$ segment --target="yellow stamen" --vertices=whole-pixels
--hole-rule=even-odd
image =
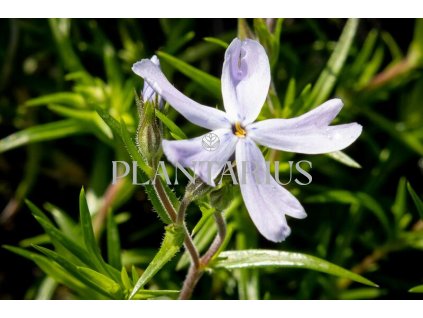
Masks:
[[[240,122],[236,122],[235,125],[235,132],[234,132],[236,136],[241,138],[245,138],[246,134],[246,133],[245,129],[241,126]]]

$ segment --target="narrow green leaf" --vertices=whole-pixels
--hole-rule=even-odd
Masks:
[[[384,60],[384,56],[385,52],[384,47],[380,46],[376,50],[371,60],[366,63],[364,69],[361,69],[361,73],[356,85],[358,89],[362,89],[373,79],[375,75],[379,70]]]
[[[278,60],[279,54],[280,38],[280,34],[282,26],[283,19],[275,19],[275,32],[273,33],[270,26],[269,27],[265,20],[266,19],[258,18],[253,19],[253,24],[255,33],[258,38],[259,42],[263,45],[269,57],[270,65],[272,70],[274,66],[275,66]]]
[[[420,286],[416,286],[410,289],[409,292],[414,293],[423,293],[423,285],[418,285]]]
[[[80,219],[83,237],[86,249],[90,254],[99,260],[102,260],[102,257],[94,235],[92,224],[92,220],[91,216],[86,199],[84,188],[81,188],[79,199]]]
[[[64,248],[76,257],[83,263],[90,266],[95,267],[97,262],[94,262],[89,253],[81,246],[66,236],[60,231],[56,228],[50,223],[49,223],[37,216],[34,216],[35,218],[40,224],[44,229],[49,236],[52,242],[57,246],[58,245]]]
[[[120,239],[118,230],[116,222],[115,223],[113,212],[110,210],[108,214],[107,221],[107,240],[108,260],[109,264],[117,269],[122,268],[121,259],[121,252]]]
[[[414,190],[409,182],[407,182],[407,188],[410,194],[417,209],[421,219],[423,220],[423,201],[422,201]]]
[[[351,71],[354,75],[358,74],[362,71],[363,67],[368,61],[375,47],[378,36],[378,30],[374,29],[372,29],[368,34],[361,49],[360,50],[351,66]]]
[[[206,37],[205,36],[204,41],[215,44],[225,49],[228,49],[226,48],[230,45],[228,43],[220,39],[212,37]]]
[[[202,212],[202,216],[201,218],[195,226],[192,231],[191,235],[195,235],[205,224],[209,218],[211,218],[214,213],[216,210],[216,209],[210,206],[209,207],[200,205],[199,207],[201,212]]]
[[[121,83],[123,83],[123,78],[121,69],[116,52],[114,48],[111,43],[107,41],[104,45],[103,48],[104,67],[106,71],[107,78],[107,82],[111,85],[114,93],[118,93],[120,91]]]
[[[319,194],[311,196],[306,199],[306,202],[313,203],[321,203],[334,202],[348,204],[359,204],[358,200],[355,195],[354,193],[344,190],[330,190]]]
[[[121,279],[124,286],[127,290],[132,290],[133,287],[128,275],[127,271],[126,271],[125,267],[122,267],[121,274]]]
[[[109,112],[105,110],[100,107],[96,106],[95,109],[97,113],[101,118],[109,127],[112,131],[115,136],[118,136],[122,138],[121,127],[119,123]]]
[[[78,109],[71,108],[71,107],[54,104],[48,106],[48,109],[62,116],[77,120],[82,123],[85,123],[90,131],[96,135],[99,139],[107,143],[108,141],[112,139],[112,133],[109,127],[103,122],[99,116],[95,111]]]
[[[50,212],[56,222],[63,233],[70,238],[74,238],[77,233],[77,225],[71,217],[62,210],[55,206],[49,203],[47,203],[43,205],[45,209]]]
[[[303,89],[300,94],[294,102],[289,109],[289,113],[284,117],[289,117],[293,116],[300,115],[300,111],[303,109],[306,102],[310,97],[312,85],[309,82]]]
[[[108,294],[112,295],[119,298],[122,296],[121,293],[122,292],[119,284],[118,284],[114,281],[108,277],[104,275],[89,268],[83,267],[77,267],[78,272],[89,281],[98,286],[98,288],[102,289],[103,290]]]
[[[329,262],[313,256],[305,254],[290,252],[284,252],[272,250],[245,250],[241,251],[223,251],[211,265],[211,267],[216,268],[236,269],[239,268],[264,268],[268,267],[285,268],[304,268],[321,272],[349,279],[369,286],[378,287],[378,286],[369,280],[357,274]]]
[[[361,168],[361,165],[349,156],[342,151],[336,151],[334,152],[325,154],[329,157],[347,166],[354,168]]]
[[[109,275],[117,280],[120,276],[120,272],[115,268],[107,264],[104,260],[102,256],[94,234],[91,215],[87,203],[84,189],[82,187],[80,194],[79,202],[80,214],[80,223],[82,230],[82,234],[85,246],[92,260],[95,261],[96,266],[94,268],[103,273]]]
[[[45,213],[40,210],[37,206],[30,201],[31,200],[26,199],[25,202],[28,207],[33,215],[38,217],[48,223],[52,226],[54,226],[52,222],[50,220],[45,214]]]
[[[413,39],[410,45],[408,54],[410,62],[414,65],[421,65],[423,62],[423,19],[416,19],[415,22],[415,27],[414,32]]]
[[[180,291],[176,290],[139,290],[137,294],[133,297],[134,300],[143,299],[154,299],[164,297],[175,298],[179,295]]]
[[[36,236],[24,239],[19,242],[19,246],[24,247],[29,247],[34,244],[39,245],[43,245],[49,243],[51,243],[50,237],[46,234],[41,234]]]
[[[325,68],[322,72],[317,81],[305,106],[305,111],[309,110],[311,107],[319,105],[328,98],[334,86],[348,55],[348,53],[356,33],[359,21],[358,19],[349,19],[346,24],[331,56]]]
[[[71,19],[49,19],[50,28],[52,32],[55,41],[62,61],[66,69],[71,72],[82,71],[83,69],[82,64],[74,50],[72,46],[70,33],[71,23]]]
[[[407,207],[406,196],[406,187],[407,185],[405,177],[401,177],[398,184],[396,195],[394,203],[392,207],[392,211],[394,215],[396,223],[396,225],[398,225],[400,220],[402,217],[406,212]]]
[[[167,62],[179,71],[204,88],[214,96],[217,98],[221,98],[221,87],[220,80],[217,78],[188,64],[181,60],[166,53],[162,52],[157,53],[161,60]]]
[[[66,120],[58,121],[31,127],[21,130],[6,137],[0,140],[0,153],[25,145],[37,142],[53,140],[80,134],[86,133],[90,130],[75,119],[67,119]]]
[[[52,104],[61,104],[71,106],[77,108],[84,108],[86,104],[84,98],[80,94],[72,92],[61,92],[57,93],[49,94],[34,98],[29,100],[25,102],[25,106],[30,107]]]
[[[400,126],[396,125],[387,119],[383,116],[367,108],[361,108],[358,110],[365,115],[376,125],[383,130],[393,138],[397,140],[410,149],[414,151],[423,157],[423,144],[416,135],[406,131],[401,130]]]
[[[136,267],[133,265],[132,264],[131,271],[131,275],[132,281],[134,284],[138,281],[139,277]]]
[[[46,276],[42,281],[37,291],[37,293],[35,297],[35,300],[50,300],[52,297],[58,285],[57,283],[52,277]]]
[[[372,197],[366,193],[362,192],[358,192],[356,195],[358,199],[361,203],[364,206],[375,215],[388,234],[392,234],[392,230],[391,228],[389,219],[387,218],[387,214],[382,207],[378,201],[377,201]]]
[[[112,295],[105,290],[101,288],[95,283],[82,274],[78,271],[78,267],[67,260],[56,252],[50,250],[43,247],[34,245],[33,247],[45,255],[50,259],[54,260],[56,262],[68,272],[83,283],[101,294],[110,298],[114,298],[114,295]]]
[[[392,234],[389,220],[387,217],[385,212],[379,203],[374,199],[366,193],[362,192],[358,192],[356,193],[348,191],[342,190],[330,190],[317,195],[311,196],[306,199],[306,202],[315,203],[321,203],[334,202],[346,204],[353,204],[360,205],[366,208],[373,213],[382,225],[388,235]]]
[[[28,259],[31,260],[33,260],[35,255],[36,256],[39,255],[25,249],[18,247],[7,245],[2,245],[2,249],[3,248],[11,252]]]
[[[135,285],[128,299],[130,299],[153,278],[153,277],[165,264],[171,260],[180,249],[184,241],[185,236],[184,231],[182,226],[174,224],[166,226],[166,231],[165,236],[159,251],[144,272]]]
[[[354,288],[356,289],[351,289],[342,291],[339,295],[339,298],[343,300],[359,300],[372,299],[376,299],[380,297],[384,294],[384,290],[383,290],[379,288]]]
[[[84,296],[88,299],[99,298],[104,296],[88,288],[80,281],[71,274],[67,272],[59,265],[55,262],[43,256],[33,252],[27,251],[27,250],[11,246],[2,246],[6,249],[12,252],[28,259],[36,263],[38,267],[48,275],[52,277],[57,281],[65,285],[74,290],[78,293]],[[107,298],[111,298],[108,295]]]
[[[291,109],[291,105],[294,103],[296,94],[296,82],[295,78],[291,78],[288,84],[288,86],[285,94],[283,110],[283,117],[286,118],[290,117],[291,113],[292,113]]]
[[[172,136],[176,137],[177,140],[187,139],[187,137],[183,131],[171,120],[164,114],[158,110],[156,109],[155,111],[156,115],[170,131],[172,134]]]

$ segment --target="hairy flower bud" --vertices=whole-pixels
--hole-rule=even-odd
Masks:
[[[159,159],[161,142],[162,138],[161,134],[161,130],[156,118],[155,113],[155,103],[149,101],[144,103],[140,113],[140,121],[138,126],[137,135],[137,141],[138,147],[140,151],[143,156],[152,167],[155,167]]]

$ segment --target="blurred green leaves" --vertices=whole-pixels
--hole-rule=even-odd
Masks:
[[[90,129],[77,120],[67,119],[69,120],[64,120],[31,127],[17,132],[0,140],[0,153],[25,145],[36,142],[40,142],[52,140],[88,132]]]
[[[423,221],[423,202],[416,193],[410,184],[411,183],[407,183],[407,188],[413,200],[417,210],[420,216],[420,220],[421,218]]]
[[[209,93],[219,99],[221,95],[221,90],[220,79],[217,78],[188,64],[183,61],[168,54],[164,52],[158,52],[157,55],[159,56],[160,60],[171,65],[173,67],[204,88]]]
[[[314,106],[319,105],[326,100],[327,100],[331,93],[342,68],[344,65],[358,27],[359,19],[349,19],[346,24],[343,31],[325,68],[321,73],[314,86],[313,87],[303,110],[306,111]]]

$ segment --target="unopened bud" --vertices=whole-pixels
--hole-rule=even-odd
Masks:
[[[233,188],[231,185],[227,184],[220,187],[216,190],[211,192],[210,195],[210,204],[218,211],[224,211],[233,198]]]
[[[159,159],[161,142],[162,138],[161,134],[161,130],[157,122],[155,114],[155,107],[154,103],[150,102],[145,102],[140,112],[140,122],[138,126],[137,135],[137,141],[138,147],[141,153],[147,161],[152,167],[155,167]]]

